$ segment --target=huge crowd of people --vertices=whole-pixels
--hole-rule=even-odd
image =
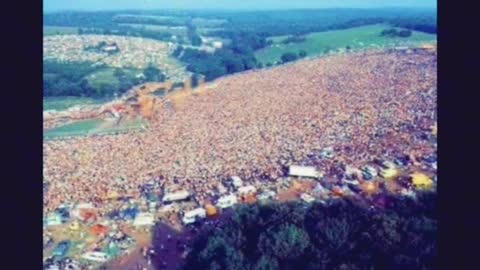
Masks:
[[[201,93],[188,96],[180,103],[173,101],[171,110],[158,109],[148,131],[142,133],[89,137],[44,142],[44,181],[49,185],[44,200],[44,208],[47,213],[63,203],[91,202],[101,204],[99,199],[114,191],[121,195],[140,196],[139,186],[154,180],[162,187],[177,184],[191,191],[199,203],[213,195],[219,182],[238,174],[245,182],[257,185],[276,182],[283,178],[289,165],[310,165],[339,178],[347,165],[357,167],[370,163],[375,158],[390,159],[404,155],[414,159],[436,152],[436,143],[426,136],[436,122],[436,54],[422,51],[410,53],[378,51],[329,56],[265,70],[221,78],[215,82],[215,87]],[[333,159],[318,158],[325,148],[333,149]]]

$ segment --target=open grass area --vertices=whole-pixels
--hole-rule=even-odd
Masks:
[[[48,35],[53,35],[72,34],[77,34],[78,32],[78,28],[76,27],[71,27],[53,26],[44,26],[43,29],[43,33],[45,36]]]
[[[297,53],[301,50],[305,50],[309,56],[321,55],[329,50],[336,50],[349,46],[353,49],[372,47],[386,47],[399,45],[405,43],[436,42],[436,35],[413,31],[411,36],[406,38],[393,38],[379,36],[382,30],[392,28],[388,25],[382,24],[373,25],[358,27],[347,29],[313,33],[306,35],[306,41],[299,43],[282,44],[281,42],[289,36],[278,36],[269,38],[275,43],[270,46],[254,52],[256,57],[261,63],[273,63],[280,60],[283,53],[290,52]]]
[[[108,121],[101,119],[92,119],[84,120],[64,125],[44,132],[44,137],[46,140],[55,139],[66,137],[82,136],[100,134],[107,134],[117,132],[122,132],[136,130],[141,130],[148,127],[148,122],[141,118],[123,120],[117,125],[112,121]]]
[[[85,120],[72,123],[62,126],[49,130],[45,131],[44,134],[45,139],[53,139],[62,137],[73,136],[82,136],[90,134],[94,130],[104,123],[104,121],[100,119],[88,119],[90,120]]]
[[[102,103],[106,101],[107,100],[102,99],[98,99],[83,97],[66,96],[64,97],[45,97],[43,100],[43,108],[45,111],[48,110],[56,110],[58,111],[65,110],[71,107],[78,105],[86,105]]]
[[[95,88],[99,88],[103,85],[110,85],[111,87],[118,88],[120,83],[118,79],[114,74],[115,70],[116,69],[111,67],[107,67],[105,68],[100,70],[86,76],[86,78],[90,84],[92,86]],[[143,72],[143,71],[139,69],[128,68],[124,68],[121,70],[125,72],[127,76],[135,76],[138,74]]]

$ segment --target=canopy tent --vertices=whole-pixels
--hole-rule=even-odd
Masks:
[[[410,178],[411,176],[413,186],[418,189],[431,189],[433,186],[433,180],[425,174],[416,172],[410,175]]]

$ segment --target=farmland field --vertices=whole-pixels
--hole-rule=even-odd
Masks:
[[[48,35],[67,34],[77,34],[78,32],[78,28],[76,27],[72,27],[54,26],[44,26],[43,29],[43,33],[46,37]]]
[[[43,110],[56,110],[58,111],[65,110],[71,107],[78,105],[85,105],[102,103],[105,100],[101,99],[96,99],[92,98],[82,97],[64,96],[66,97],[45,97],[43,100]]]
[[[255,52],[256,58],[263,63],[273,63],[280,60],[283,53],[290,52],[297,53],[301,50],[305,50],[309,56],[321,55],[329,50],[335,50],[349,46],[353,49],[357,48],[393,46],[407,42],[409,43],[426,42],[436,42],[436,35],[413,31],[411,36],[407,38],[392,38],[380,36],[381,31],[392,27],[384,24],[373,25],[358,27],[348,29],[313,33],[306,35],[306,41],[299,43],[282,44],[281,42],[289,36],[277,36],[268,38],[274,42],[271,46],[262,49]]]

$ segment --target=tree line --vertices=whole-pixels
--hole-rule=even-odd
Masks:
[[[437,220],[436,193],[422,193],[417,199],[396,197],[389,195],[379,195],[373,198],[376,208],[372,209],[366,205],[349,199],[332,201],[325,204],[317,203],[310,205],[303,203],[275,203],[263,205],[242,205],[235,209],[230,217],[219,226],[205,224],[200,227],[200,231],[192,242],[190,251],[181,269],[186,270],[216,269],[245,270],[287,269],[344,270],[377,269],[436,269],[437,253],[436,241],[437,235]]]
[[[44,60],[43,85],[44,96],[52,97],[55,96],[74,96],[100,98],[111,97],[122,94],[136,85],[146,81],[164,81],[166,78],[164,73],[157,68],[151,65],[145,68],[142,73],[143,77],[138,77],[131,72],[126,72],[120,68],[116,68],[113,72],[114,80],[107,82],[103,82],[97,85],[92,85],[87,76],[104,69],[109,68],[104,64],[97,64],[90,62],[63,62],[51,60]]]
[[[231,74],[256,68],[262,67],[254,55],[254,51],[264,47],[268,44],[265,38],[251,33],[243,32],[223,32],[222,37],[230,39],[231,43],[212,53],[190,48],[185,48],[180,46],[171,54],[176,57],[186,65],[188,71],[204,75],[206,81],[210,81],[227,74]]]

